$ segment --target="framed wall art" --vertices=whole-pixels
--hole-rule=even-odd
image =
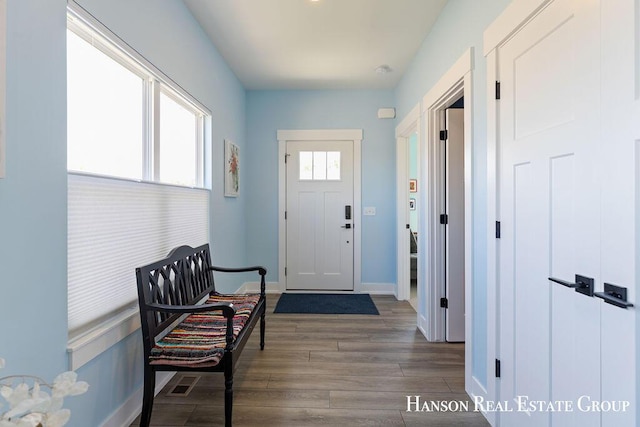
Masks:
[[[237,197],[239,193],[239,169],[240,167],[239,150],[238,146],[229,140],[225,140],[224,168],[225,172],[224,185],[224,195],[227,197]]]

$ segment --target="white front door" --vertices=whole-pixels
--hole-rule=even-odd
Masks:
[[[287,141],[286,188],[286,290],[354,290],[354,227],[359,225],[354,222],[354,206],[353,141]]]
[[[499,218],[501,222],[499,246],[499,308],[501,377],[499,381],[500,400],[509,402],[514,411],[499,413],[501,425],[536,426],[580,426],[599,425],[601,414],[596,411],[582,411],[577,407],[583,395],[591,401],[601,401],[601,319],[601,300],[548,280],[552,277],[573,285],[577,273],[600,283],[600,197],[598,152],[600,148],[599,1],[554,0],[500,48],[498,73],[501,84],[499,107]],[[572,401],[573,410],[557,411],[541,410],[529,403],[536,402]],[[588,294],[594,289],[579,285]]]

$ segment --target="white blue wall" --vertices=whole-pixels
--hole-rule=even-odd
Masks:
[[[67,294],[66,81],[66,0],[9,0],[7,10],[7,109],[6,178],[0,180],[0,264],[2,291],[0,302],[0,323],[3,327],[0,357],[6,358],[7,366],[0,374],[27,373],[50,379],[67,368]],[[222,175],[223,138],[232,138],[245,154],[245,91],[180,0],[151,1],[145,0],[80,0],[81,4],[98,19],[211,110],[213,114],[213,144],[208,156],[214,179],[212,200],[211,239],[214,257],[222,264],[244,264],[246,260],[244,215],[246,192],[236,199],[223,198]],[[142,385],[142,353],[139,332],[136,332],[78,370],[80,377],[91,384],[88,394],[68,399],[68,407],[72,409],[71,427],[99,426]],[[234,291],[242,282],[223,281],[223,290]],[[247,179],[243,169],[241,179]]]
[[[278,129],[363,129],[364,135],[362,145],[362,206],[376,207],[376,216],[362,216],[362,282],[369,284],[396,284],[395,191],[395,162],[394,121],[377,119],[377,108],[393,106],[393,92],[386,90],[376,91],[248,91],[247,96],[247,138],[250,151],[248,178],[251,186],[248,190],[246,217],[249,257],[252,262],[265,264],[269,271],[268,281],[278,281],[278,144],[276,133]]]
[[[435,25],[421,46],[410,67],[395,90],[395,100],[400,121],[418,103],[467,49],[474,47],[473,90],[472,96],[473,118],[473,140],[472,144],[473,168],[473,276],[473,320],[474,325],[472,374],[485,386],[487,379],[487,340],[486,249],[487,238],[486,197],[487,190],[486,175],[486,107],[487,102],[486,73],[486,62],[482,53],[483,33],[486,28],[504,9],[510,0],[479,1],[475,0],[450,0],[443,10]],[[465,108],[470,100],[465,100]]]

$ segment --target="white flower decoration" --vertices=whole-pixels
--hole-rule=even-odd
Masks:
[[[71,370],[57,376],[51,386],[37,377],[17,375],[0,378],[0,395],[9,405],[9,410],[5,412],[0,412],[0,427],[62,427],[69,421],[71,414],[70,410],[63,409],[64,397],[82,394],[88,390],[89,384],[83,381],[77,381],[77,374]],[[0,357],[0,368],[5,367],[5,360]],[[42,390],[43,386],[51,390],[50,394]],[[0,401],[0,409],[4,405]],[[20,381],[15,387],[16,380]]]

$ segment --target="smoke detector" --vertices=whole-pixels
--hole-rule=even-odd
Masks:
[[[377,74],[383,75],[389,73],[393,71],[391,67],[388,65],[384,64],[379,66],[375,69],[375,70]]]

